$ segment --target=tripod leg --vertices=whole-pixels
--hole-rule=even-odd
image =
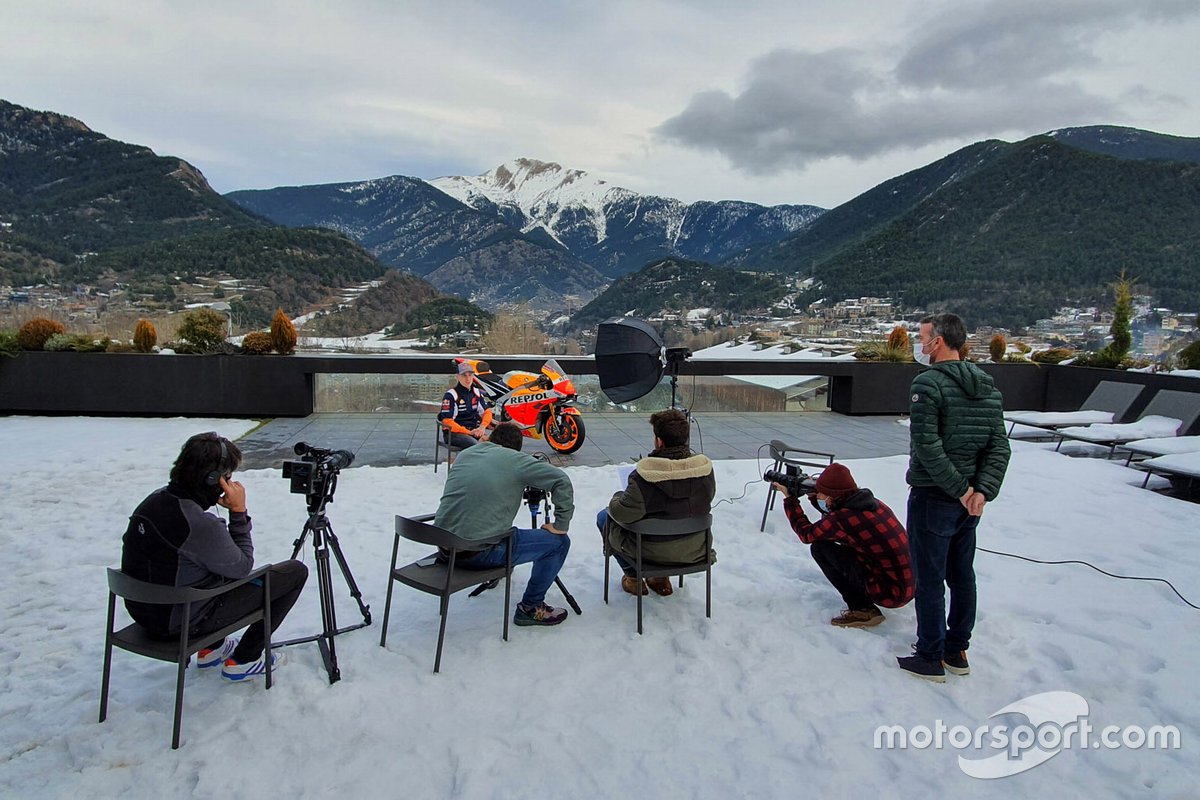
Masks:
[[[334,639],[337,630],[333,607],[332,584],[328,551],[321,541],[319,536],[313,540],[317,545],[316,560],[323,626],[323,632],[317,641],[324,660],[330,684],[336,683],[340,678],[340,671],[338,666]]]
[[[294,548],[290,559],[295,560],[302,549],[303,545],[314,526],[311,516],[304,526],[300,535],[294,542]]]
[[[361,592],[351,572],[339,542],[330,525],[326,522],[325,531],[329,545],[332,550],[352,596],[359,606],[365,625],[371,625],[370,607],[363,602]]]
[[[581,609],[574,597],[570,593],[560,579],[556,577],[555,579],[555,583],[563,595],[566,601],[575,612],[577,615],[581,615]]]

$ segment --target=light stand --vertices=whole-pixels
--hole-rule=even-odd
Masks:
[[[670,378],[671,388],[671,399],[670,408],[679,408],[690,420],[691,416],[688,409],[676,406],[677,385],[680,366],[692,355],[691,349],[684,347],[666,348],[665,353],[666,366],[665,370]]]

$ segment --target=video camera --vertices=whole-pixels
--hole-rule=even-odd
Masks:
[[[285,461],[282,466],[282,477],[291,481],[290,493],[312,495],[324,491],[321,487],[326,480],[352,464],[354,457],[352,452],[345,450],[332,450],[315,447],[299,441],[293,448],[295,453],[300,457],[300,461]]]
[[[785,465],[785,471],[767,470],[763,476],[763,480],[772,483],[777,483],[785,487],[789,496],[796,497],[816,493],[816,479],[793,465]]]

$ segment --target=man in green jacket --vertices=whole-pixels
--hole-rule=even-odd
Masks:
[[[929,368],[920,372],[912,383],[910,414],[910,460],[906,480],[910,487],[907,524],[912,562],[916,578],[917,641],[912,656],[897,658],[901,668],[919,677],[944,683],[946,669],[959,676],[970,673],[966,654],[976,615],[976,582],[973,568],[977,526],[986,503],[996,499],[1011,455],[1002,417],[1003,401],[990,376],[971,363],[961,360],[960,351],[967,339],[963,321],[955,314],[937,314],[922,319],[914,356]],[[946,613],[945,587],[950,591],[949,617]]]
[[[449,471],[434,524],[468,540],[482,540],[513,530],[512,561],[514,565],[532,562],[533,568],[522,601],[518,604],[514,619],[516,625],[557,625],[567,617],[567,610],[548,606],[543,599],[565,561],[570,545],[567,533],[573,512],[573,486],[563,470],[521,452],[522,434],[513,423],[502,423],[493,430],[489,438],[461,452]],[[552,497],[555,508],[555,520],[545,522],[539,529],[518,529],[512,524],[521,504],[524,487],[546,490]],[[473,552],[458,554],[457,565],[467,569],[492,569],[506,564],[505,544],[501,543]]]

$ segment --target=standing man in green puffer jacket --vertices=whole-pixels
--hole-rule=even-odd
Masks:
[[[990,376],[960,356],[967,337],[963,320],[954,314],[938,314],[922,318],[913,356],[929,368],[921,371],[912,383],[910,414],[910,460],[906,480],[910,487],[907,524],[911,557],[916,579],[917,639],[912,656],[897,658],[901,668],[919,677],[944,683],[946,670],[961,676],[970,673],[966,653],[976,616],[976,583],[973,565],[976,546],[976,529],[986,504],[997,497],[1011,454],[1004,427],[1002,397]],[[946,613],[945,589],[950,591],[949,617]]]

